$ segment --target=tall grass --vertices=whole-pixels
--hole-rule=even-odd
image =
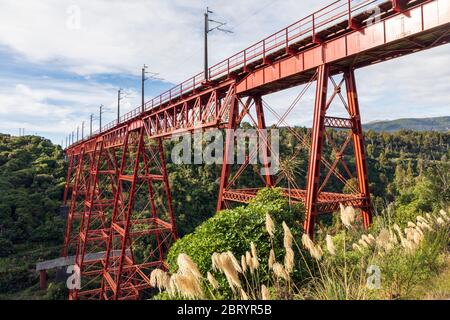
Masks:
[[[341,206],[341,227],[336,230],[334,235],[327,234],[314,242],[304,233],[299,244],[294,238],[288,225],[276,226],[270,215],[266,214],[266,229],[269,234],[272,248],[268,257],[259,257],[257,247],[252,243],[245,255],[237,259],[231,251],[215,253],[211,256],[213,269],[208,272],[206,276],[200,274],[196,265],[187,255],[181,254],[178,259],[178,273],[170,274],[158,269],[154,270],[151,276],[151,285],[167,292],[170,298],[207,299],[220,299],[222,290],[231,290],[233,299],[251,300],[284,299],[330,299],[335,300],[390,299],[406,297],[417,284],[438,269],[441,255],[447,250],[449,238],[450,218],[444,210],[434,215],[418,216],[415,221],[410,221],[403,230],[397,224],[386,225],[375,235],[366,233],[355,224],[357,213],[353,208]],[[376,269],[381,270],[380,287],[368,286],[368,281],[373,275],[367,271]],[[273,240],[275,229],[283,230],[284,238],[283,247],[276,247]],[[307,276],[295,277],[295,268],[305,268]],[[268,266],[269,277],[260,277],[262,265]],[[222,274],[226,280],[225,285],[215,279]],[[279,253],[284,253],[283,261],[275,261]]]

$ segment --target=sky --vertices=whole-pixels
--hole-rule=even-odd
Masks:
[[[227,22],[227,26],[233,33],[212,32],[209,39],[211,65],[218,62],[296,21],[327,4],[331,0],[121,0],[0,0],[0,132],[19,135],[19,128],[25,128],[25,133],[44,136],[59,144],[85,120],[85,132],[88,132],[90,114],[94,113],[94,130],[98,129],[98,106],[105,105],[104,124],[114,119],[116,114],[117,90],[122,87],[126,94],[121,107],[123,113],[140,105],[140,73],[143,64],[147,64],[150,71],[158,73],[158,79],[146,81],[146,101],[198,73],[203,69],[203,15],[206,5],[213,11],[212,19]],[[432,49],[358,70],[356,75],[363,122],[411,117],[450,116],[450,45]],[[290,125],[310,125],[312,118],[313,89],[304,98],[288,117]],[[290,104],[302,88],[294,88],[263,98],[281,114]],[[276,119],[268,113],[267,121],[270,125]]]

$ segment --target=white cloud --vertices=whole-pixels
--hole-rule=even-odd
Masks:
[[[0,42],[35,62],[56,62],[69,71],[84,75],[99,73],[116,72],[137,73],[143,63],[149,64],[152,69],[169,81],[176,82],[184,80],[202,70],[203,34],[203,14],[205,1],[183,0],[162,1],[154,0],[113,1],[109,0],[44,0],[40,1],[28,0],[2,0]],[[207,3],[215,9],[212,18],[227,21],[235,33],[230,35],[217,32],[211,34],[210,45],[211,63],[216,62],[253,43],[294,21],[301,18],[328,1],[262,0],[232,1],[218,0]],[[74,11],[69,9],[76,5],[80,10],[80,29],[67,28],[67,24],[71,25]]]
[[[99,104],[110,101],[109,108],[115,110],[115,88],[110,85],[96,83],[90,80],[93,75],[106,73],[137,74],[144,63],[168,81],[175,83],[184,80],[202,70],[203,52],[202,26],[204,8],[208,5],[214,10],[213,19],[229,22],[227,26],[233,30],[233,34],[214,32],[210,37],[210,62],[215,63],[265,37],[327,4],[331,0],[209,0],[132,0],[128,1],[108,0],[1,0],[0,18],[2,25],[0,32],[0,45],[8,47],[15,57],[50,68],[85,76],[86,81],[56,80],[49,78],[10,78],[0,73],[0,132],[27,125],[38,133],[63,136],[96,109]],[[449,114],[450,94],[449,45],[356,71],[363,120],[390,119],[409,116],[413,117],[442,115]],[[305,125],[311,123],[313,87],[289,117],[289,125]],[[291,102],[301,88],[294,89],[266,97],[267,101],[281,113]],[[67,28],[67,23],[72,21],[74,11],[67,12],[71,6],[78,6],[80,10],[80,29]],[[124,104],[123,112],[139,104],[138,92]],[[274,122],[274,118],[268,115],[268,122]],[[104,123],[115,116],[111,113]],[[62,105],[55,100],[64,101]]]
[[[12,79],[4,82],[19,82],[13,86],[0,86],[0,132],[7,132],[14,133],[18,132],[18,128],[26,128],[26,132],[50,137],[56,142],[73,130],[85,119],[85,129],[87,134],[89,126],[87,121],[92,112],[97,119],[99,104],[105,104],[105,109],[111,111],[103,115],[103,125],[115,118],[116,102],[112,93],[116,90],[109,85],[103,85],[96,83],[90,83],[82,84],[70,81],[58,81],[51,79],[43,79],[39,81],[26,79],[20,80]],[[126,89],[130,96],[122,102],[122,112],[128,111],[137,104],[137,94],[131,89]],[[94,124],[94,131],[98,125],[98,119]],[[111,99],[104,99],[111,96]]]

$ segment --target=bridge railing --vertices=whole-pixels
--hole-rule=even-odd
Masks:
[[[253,63],[270,58],[270,55],[284,49],[288,52],[292,46],[302,41],[306,44],[318,40],[317,34],[338,24],[347,21],[351,21],[353,17],[371,9],[383,3],[390,2],[389,0],[337,0],[323,8],[296,22],[247,48],[220,62],[210,67],[208,71],[210,80],[216,80],[225,77],[238,70],[247,67]],[[190,92],[204,84],[205,78],[203,73],[200,73],[145,103],[144,108],[140,107],[134,109],[120,117],[119,122],[115,120],[102,127],[102,132],[109,130],[120,124],[138,116],[143,110],[148,111],[181,96]],[[100,130],[97,130],[93,135],[98,134]]]

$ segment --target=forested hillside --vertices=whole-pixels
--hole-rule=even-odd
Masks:
[[[376,121],[362,125],[365,130],[373,130],[379,132],[394,132],[400,130],[430,131],[434,131],[447,132],[450,130],[450,117],[448,116],[446,117],[422,118],[411,118],[401,119],[386,121]]]
[[[52,144],[49,140],[34,136],[16,138],[7,136],[0,136],[0,236],[3,242],[17,244],[28,242],[58,240],[61,236],[55,226],[57,215],[62,193],[65,176],[63,154],[61,148]],[[0,246],[0,250],[13,249],[11,245]]]
[[[53,298],[58,295],[51,290],[48,294],[38,291],[38,279],[33,270],[35,262],[58,257],[63,234],[64,218],[59,215],[59,208],[61,204],[66,170],[62,149],[43,138],[34,136],[16,137],[1,134],[0,139],[0,298]],[[366,135],[369,176],[375,211],[380,214],[393,203],[406,218],[420,212],[431,212],[449,204],[449,149],[450,133],[403,131],[392,133],[377,133],[369,130]],[[168,151],[168,169],[178,229],[181,236],[190,233],[203,222],[214,215],[215,211],[220,167],[212,165],[175,165],[170,163]],[[281,174],[294,174],[300,186],[304,186],[307,168],[308,150],[297,151],[298,142],[290,130],[282,127],[280,140]],[[257,177],[250,169],[239,181],[238,186],[249,187],[259,184]],[[337,143],[345,141],[346,132],[329,130],[329,134]],[[335,154],[330,144],[325,144],[325,158],[331,160]],[[343,191],[346,187],[331,180],[330,191]],[[308,135],[308,130],[304,128],[295,128],[296,135]],[[350,166],[353,161],[348,157]],[[295,153],[294,159],[288,160]]]
[[[58,249],[62,240],[64,221],[58,214],[64,185],[65,169],[62,149],[58,146],[53,145],[49,140],[35,136],[13,137],[6,135],[0,135],[0,295],[17,291],[37,284],[37,276],[32,270],[36,261],[40,259],[51,258],[58,254]]]

